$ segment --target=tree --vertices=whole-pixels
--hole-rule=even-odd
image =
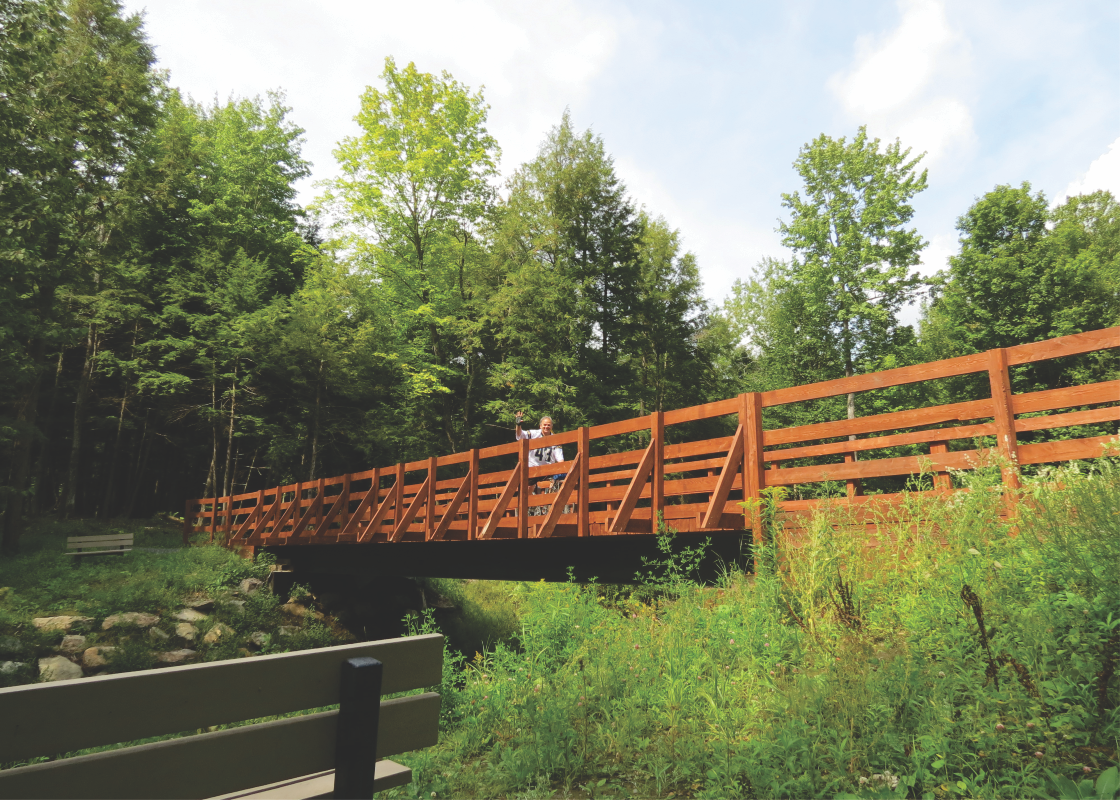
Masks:
[[[796,286],[811,339],[827,343],[834,351],[845,376],[876,368],[890,351],[897,334],[899,310],[910,301],[923,282],[911,268],[917,265],[926,243],[915,229],[905,229],[914,212],[910,200],[927,186],[927,171],[915,172],[922,155],[911,159],[898,140],[881,150],[879,139],[869,139],[863,126],[851,142],[822,135],[803,148],[793,165],[804,182],[804,193],[782,194],[782,206],[790,210],[790,220],[779,224],[783,244],[793,251],[787,279]],[[854,393],[848,397],[848,417],[855,417]]]
[[[972,353],[1112,326],[1120,322],[1120,207],[1110,193],[1103,192],[1071,198],[1051,211],[1043,192],[1032,193],[1029,182],[1016,187],[1002,184],[978,199],[958,221],[961,251],[950,259],[949,269],[938,277],[934,299],[923,320],[923,338],[933,358]],[[1080,358],[1077,365],[1048,362],[1019,370],[1020,379],[1034,388],[1050,388],[1101,379],[1115,367],[1115,359],[1094,357],[1093,364]]]
[[[117,211],[119,172],[156,118],[156,91],[160,80],[152,70],[153,54],[143,35],[139,16],[125,17],[117,0],[74,0],[36,3],[6,0],[0,5],[1,95],[0,157],[5,165],[0,194],[0,230],[4,230],[0,307],[5,313],[4,350],[13,354],[4,359],[3,400],[15,411],[9,425],[12,472],[6,478],[2,544],[6,551],[16,548],[23,517],[23,500],[27,492],[41,377],[49,364],[51,348],[72,342],[76,328],[58,294],[68,284],[74,293],[85,294],[97,283],[101,254]]]
[[[638,280],[632,339],[627,348],[635,365],[638,406],[633,412],[643,415],[652,410],[663,410],[695,404],[698,400],[697,391],[711,365],[705,360],[706,351],[700,347],[700,338],[708,322],[707,308],[695,256],[691,252],[681,253],[680,231],[671,229],[663,217],[652,218],[644,211],[639,214]]]
[[[413,417],[413,426],[420,427],[433,416],[449,447],[459,448],[469,432],[456,428],[453,389],[471,384],[466,368],[474,357],[472,338],[454,324],[455,319],[470,315],[467,269],[476,263],[478,229],[495,196],[490,180],[497,174],[498,145],[485,128],[487,109],[481,92],[473,93],[445,72],[439,77],[419,71],[413,63],[400,70],[389,57],[382,75],[386,89],[366,88],[356,119],[363,133],[343,140],[335,152],[342,175],[330,183],[320,205],[336,214],[334,251],[356,268],[369,270],[394,311],[392,316],[399,335],[400,353],[414,374],[431,376],[430,388]]]
[[[641,269],[639,263],[641,223],[600,137],[589,131],[577,134],[566,111],[559,125],[550,132],[534,160],[521,166],[509,180],[509,198],[502,208],[493,246],[502,281],[489,303],[489,318],[499,351],[490,384],[506,397],[491,401],[492,414],[510,410],[510,405],[537,413],[561,414],[565,424],[607,421],[629,415],[639,406],[634,390],[632,350],[635,340]]]

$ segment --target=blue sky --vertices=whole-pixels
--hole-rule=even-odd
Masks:
[[[285,89],[294,121],[306,129],[305,155],[314,162],[314,178],[301,188],[306,202],[316,193],[312,181],[334,175],[332,150],[339,139],[353,133],[359,95],[366,85],[377,84],[386,55],[433,73],[446,70],[473,88],[485,84],[492,132],[503,148],[502,171],[507,175],[534,154],[545,133],[569,107],[576,125],[601,135],[634,199],[681,230],[687,248],[696,252],[709,298],[718,303],[765,256],[785,256],[774,229],[782,212],[780,195],[800,188],[791,165],[801,146],[820,134],[851,136],[864,123],[872,135],[928,152],[929,189],[917,198],[914,224],[929,241],[923,271],[937,270],[956,249],[955,219],[979,196],[1001,183],[1030,182],[1053,198],[1104,187],[1120,196],[1120,5],[1113,0],[1076,2],[925,0],[706,3],[557,0],[548,3],[454,0],[412,3],[274,0],[268,4],[206,0],[127,0],[128,11],[146,11],[146,29],[171,82],[199,101]]]

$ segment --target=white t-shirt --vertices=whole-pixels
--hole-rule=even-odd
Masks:
[[[561,445],[552,446],[529,450],[529,467],[535,467],[550,464],[563,462],[564,458]],[[542,432],[538,429],[528,430],[522,428],[517,436],[517,440],[524,439],[535,439],[542,438]]]

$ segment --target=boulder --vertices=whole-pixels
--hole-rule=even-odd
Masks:
[[[278,634],[281,636],[294,636],[300,632],[300,628],[296,626],[278,626]]]
[[[214,603],[213,599],[206,597],[196,597],[184,601],[183,605],[187,608],[193,609],[202,612],[209,612],[213,609]]]
[[[193,624],[185,622],[181,622],[175,625],[175,635],[189,642],[196,639],[198,632],[198,628]]]
[[[235,632],[232,628],[219,622],[214,624],[204,636],[203,641],[208,644],[214,644],[233,635]]]
[[[0,661],[0,675],[13,675],[27,668],[30,665],[24,662],[12,661]]]
[[[289,602],[280,606],[280,610],[291,616],[298,617],[303,617],[309,612],[309,608],[306,606],[293,600],[289,600]],[[317,620],[324,620],[324,614],[317,610],[310,610],[311,616]]]
[[[65,635],[59,647],[60,652],[72,655],[83,652],[86,648],[87,637],[82,635]]]
[[[102,624],[102,630],[109,630],[117,625],[124,624],[132,625],[143,628],[149,628],[159,622],[160,618],[156,615],[143,612],[124,612],[126,613],[115,614],[105,619]]]
[[[232,599],[227,601],[225,605],[231,610],[237,613],[242,613],[247,602],[243,600]]]
[[[156,654],[156,658],[158,662],[166,664],[179,664],[194,659],[197,655],[196,651],[188,649],[180,649],[178,650],[162,652]]]
[[[260,589],[263,584],[262,580],[255,578],[246,578],[241,581],[239,585],[239,591],[246,596],[250,596],[254,594]]]
[[[22,656],[30,654],[30,647],[17,638],[9,636],[0,636],[0,656],[5,656],[11,658],[18,658]]]
[[[248,638],[249,643],[258,648],[263,648],[269,639],[268,635],[262,631],[254,631]]]
[[[35,618],[31,621],[35,628],[44,631],[59,631],[68,632],[72,630],[88,630],[94,622],[94,618],[79,616],[57,616],[42,618]]]
[[[171,638],[169,633],[155,627],[149,628],[149,637],[156,643],[162,643],[167,641]]]
[[[57,681],[75,679],[83,677],[82,669],[64,656],[53,656],[39,659],[38,663],[41,679],[45,681]]]
[[[207,619],[208,615],[199,612],[193,609],[186,608],[173,615],[174,619],[181,622],[187,622],[192,623]]]
[[[89,669],[93,669],[107,666],[112,653],[117,648],[109,646],[94,646],[86,649],[82,655],[82,662],[83,666]]]

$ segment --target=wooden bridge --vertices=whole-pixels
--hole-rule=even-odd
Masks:
[[[1000,457],[1005,485],[1018,487],[1016,466],[1101,457],[1114,435],[1019,444],[1020,433],[1120,421],[1120,380],[1020,394],[1012,394],[1009,367],[1120,347],[1120,326],[1005,349],[797,387],[758,393],[553,435],[547,443],[565,446],[565,463],[530,468],[528,440],[226,497],[193,499],[186,502],[184,538],[206,531],[229,546],[368,545],[393,543],[612,537],[656,532],[658,517],[680,532],[753,531],[757,538],[760,526],[741,505],[744,499],[759,499],[764,488],[780,486],[803,490],[824,482],[844,482],[838,501],[872,513],[877,506],[899,502],[901,494],[861,495],[860,480],[932,473],[931,493],[954,490],[949,470],[967,470]],[[986,374],[991,395],[969,401],[785,428],[765,429],[764,409],[976,373]],[[797,491],[780,506],[793,515],[810,513],[822,499],[796,499]],[[560,475],[555,493],[538,493],[555,475]],[[978,437],[994,437],[995,446],[977,447]],[[727,432],[736,424],[733,435],[710,436],[722,424]]]

